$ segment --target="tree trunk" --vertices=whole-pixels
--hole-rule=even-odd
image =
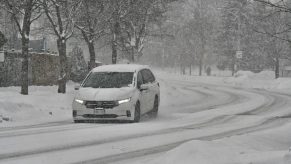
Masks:
[[[192,75],[192,64],[190,64],[189,67],[190,71],[189,74]]]
[[[134,63],[135,61],[135,56],[134,58],[135,52],[134,54],[135,50],[134,52],[134,47],[131,47],[131,51],[130,49],[131,53],[131,62]]]
[[[95,66],[96,68],[96,64],[94,63],[96,63],[95,59],[96,61],[96,56],[94,44],[94,37],[90,35],[88,37],[87,34],[84,30],[80,29],[82,30],[80,30],[87,45],[89,50],[90,60],[88,66],[88,71],[91,71]],[[91,34],[94,33],[93,29],[90,28],[90,32]]]
[[[20,28],[19,31],[21,33],[22,41],[22,58],[23,56],[22,66],[21,81],[22,79],[21,90],[21,94],[26,95],[28,95],[28,89],[29,81],[28,76],[29,52],[29,43],[30,27],[31,23],[30,20],[32,12],[33,5],[32,4],[32,0],[30,0],[26,2],[26,7],[24,10],[24,15],[22,27],[22,31]]]
[[[236,57],[234,53],[232,56],[232,62],[231,66],[232,72],[232,76],[234,76],[236,69],[235,71],[236,63]]]
[[[118,19],[116,17],[117,17],[116,15],[117,11],[115,11],[115,19],[116,21],[114,24],[112,32],[113,32],[112,45],[112,64],[116,64],[117,62],[117,39],[118,41],[117,37],[119,36],[120,25],[118,21],[117,21]]]
[[[205,50],[206,41],[204,33],[204,30],[201,24],[202,29],[201,27],[202,34],[201,32],[201,49],[199,61],[199,76],[202,76],[203,67],[203,63]]]
[[[89,71],[93,69],[95,67],[96,67],[95,63],[96,63],[95,59],[96,61],[96,56],[95,52],[94,43],[93,41],[90,41],[87,43],[88,45],[90,56],[89,66],[87,67],[89,67]]]
[[[66,40],[62,38],[59,38],[57,41],[58,50],[59,54],[60,69],[60,73],[58,81],[58,93],[66,93],[66,85],[68,74],[68,66],[66,52]]]
[[[25,36],[25,33],[22,37],[22,55],[23,59],[22,64],[21,81],[22,81],[21,86],[21,94],[26,95],[28,95],[28,87],[29,83],[28,74],[28,65],[29,59],[28,61],[29,55],[29,51],[28,53],[29,45],[29,38]]]
[[[112,44],[112,64],[116,64],[117,62],[117,45],[115,41],[113,39]]]
[[[202,76],[203,62],[203,56],[205,55],[201,54],[200,56],[199,63],[199,76]]]
[[[181,66],[181,71],[182,75],[185,75],[186,73],[185,67],[182,63]]]
[[[280,72],[279,67],[279,58],[280,57],[276,56],[275,63],[275,76],[276,80],[278,77],[279,79],[280,73],[279,70]]]

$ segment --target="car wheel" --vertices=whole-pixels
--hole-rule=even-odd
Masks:
[[[154,101],[153,108],[151,112],[151,117],[155,117],[153,118],[157,117],[158,113],[159,103],[158,97],[156,96]]]
[[[134,118],[133,122],[139,122],[140,120],[141,115],[140,110],[140,106],[139,101],[135,106]]]

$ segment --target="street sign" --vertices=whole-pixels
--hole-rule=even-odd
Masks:
[[[243,51],[236,51],[236,58],[238,59],[242,59],[243,55]]]

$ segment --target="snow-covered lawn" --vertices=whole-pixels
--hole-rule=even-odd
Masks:
[[[0,120],[3,123],[0,123],[0,127],[37,124],[59,121],[67,120],[71,119],[71,115],[72,111],[71,108],[71,104],[73,100],[74,92],[73,87],[74,89],[75,83],[69,82],[67,86],[67,94],[57,94],[57,86],[29,86],[29,95],[20,95],[20,87],[12,87],[0,88]]]

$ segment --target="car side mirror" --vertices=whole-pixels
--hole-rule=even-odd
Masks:
[[[80,85],[76,85],[74,88],[75,90],[79,90],[80,89]]]
[[[140,89],[140,91],[148,90],[149,88],[149,86],[144,84],[142,84],[139,89]]]

